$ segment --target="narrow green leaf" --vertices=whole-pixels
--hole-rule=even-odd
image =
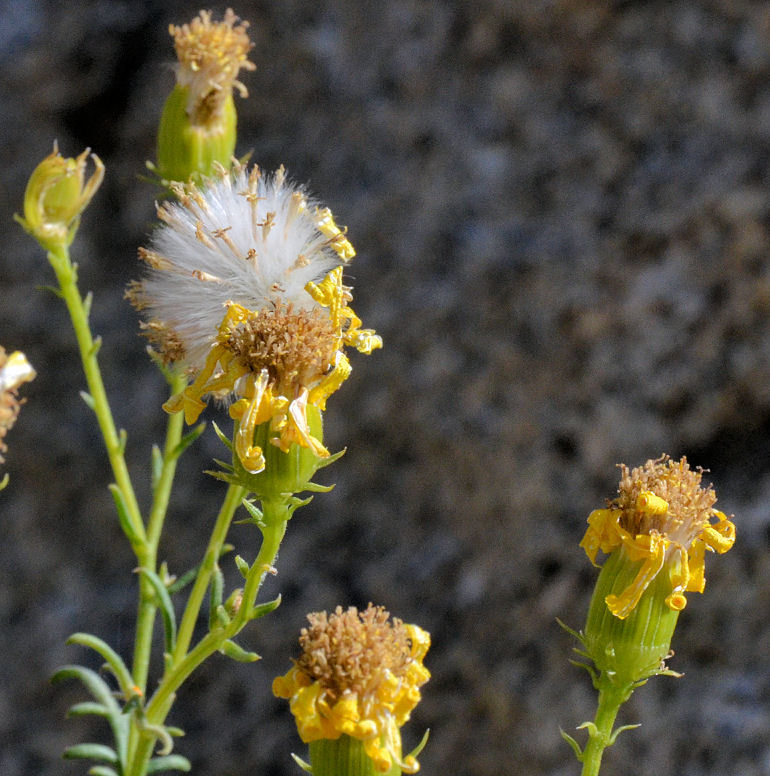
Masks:
[[[123,427],[118,431],[119,443],[118,451],[120,455],[123,455],[125,452],[127,441],[127,432]]]
[[[68,747],[63,754],[64,759],[89,759],[100,760],[114,764],[118,764],[118,756],[112,748],[101,744],[91,743],[85,743]]]
[[[321,493],[325,493],[329,492],[335,488],[335,484],[324,486],[318,483],[308,481],[305,485],[304,490],[312,492]]]
[[[191,431],[180,439],[179,443],[174,448],[170,454],[172,458],[178,458],[191,444],[197,440],[204,431],[206,427],[206,423],[202,422]]]
[[[80,391],[79,394],[82,399],[91,410],[95,412],[95,401],[92,396],[92,395],[85,391]]]
[[[291,753],[291,756],[301,769],[306,772],[312,774],[313,772],[312,768],[309,763],[308,763],[294,753]]]
[[[293,515],[297,508],[308,505],[312,501],[313,497],[311,496],[304,499],[301,499],[297,497],[292,497],[289,502],[287,513],[286,520],[290,519]]]
[[[89,290],[83,300],[83,308],[86,319],[90,317],[93,299],[93,293]]]
[[[157,598],[161,611],[164,624],[165,644],[165,652],[169,653],[173,653],[176,640],[176,618],[171,599],[168,590],[156,573],[146,568],[141,567],[137,570],[146,577],[152,586]]]
[[[209,630],[214,630],[220,623],[220,619],[218,615],[218,608],[222,605],[224,577],[218,563],[215,563],[212,571],[209,595]]]
[[[275,610],[281,604],[281,596],[280,594],[274,599],[266,603],[256,606],[252,608],[248,619],[251,620],[257,619],[266,615]]]
[[[67,711],[67,717],[74,717],[83,716],[91,714],[103,717],[108,717],[111,711],[101,704],[94,702],[88,701],[75,704]]]
[[[121,489],[114,483],[109,485],[109,489],[113,497],[118,515],[121,528],[131,544],[135,548],[139,548],[143,546],[145,538],[137,534],[132,523],[127,505]]]
[[[255,652],[245,650],[240,646],[231,640],[226,640],[219,651],[223,654],[238,662],[247,663],[254,662],[262,658]]]
[[[132,676],[121,657],[102,639],[87,633],[75,633],[67,640],[66,644],[78,644],[92,649],[102,656],[118,681],[124,696],[128,697],[135,683]]]
[[[224,605],[220,604],[216,609],[214,613],[215,620],[214,625],[209,626],[211,631],[217,626],[225,628],[230,622],[230,618]]]
[[[145,772],[147,775],[164,771],[173,770],[188,772],[191,770],[191,765],[188,759],[178,754],[155,757],[148,764]]]
[[[89,776],[118,776],[118,773],[112,768],[108,766],[101,765],[97,765],[90,768],[88,772]]]
[[[428,741],[430,732],[430,729],[426,729],[426,730],[422,738],[418,744],[407,756],[408,757],[416,758],[421,753]]]
[[[250,517],[246,519],[238,521],[237,524],[252,523],[262,528],[265,525],[263,517],[263,513],[250,499],[243,499],[241,503],[250,515]]]
[[[88,353],[88,357],[96,357],[100,349],[102,344],[102,340],[100,336],[94,338],[91,348]]]
[[[37,289],[41,291],[47,291],[52,293],[59,298],[64,299],[63,294],[60,289],[49,285],[37,286]]]
[[[583,761],[583,753],[582,749],[577,741],[573,737],[566,733],[563,729],[559,728],[562,738],[569,744],[573,751],[578,761],[581,762]]]
[[[248,563],[239,555],[235,557],[236,566],[245,580],[247,578],[250,571],[250,567]]]
[[[240,482],[236,476],[220,471],[210,470],[204,470],[203,473],[208,475],[220,481],[233,485],[240,485]],[[221,462],[216,461],[217,464]]]
[[[94,698],[112,712],[119,713],[120,709],[110,687],[95,671],[81,666],[73,665],[66,665],[59,669],[51,678],[52,683],[57,683],[63,680],[71,678],[75,678],[81,681],[86,687]]]
[[[332,455],[324,459],[320,459],[318,464],[317,469],[325,468],[338,460],[346,453],[346,448],[343,449]]]
[[[151,455],[151,487],[154,494],[163,471],[164,465],[162,452],[157,444],[153,444]]]
[[[217,435],[220,440],[228,449],[233,450],[233,445],[231,441],[228,436],[224,434],[215,422],[212,422],[212,425]]]
[[[634,724],[629,724],[621,726],[617,728],[612,732],[607,746],[612,746],[615,742],[620,733],[628,730],[632,730],[637,728],[641,726],[641,723]]]
[[[221,467],[224,472],[228,474],[233,474],[235,472],[233,465],[229,462],[214,458],[213,460],[217,465]]]
[[[162,756],[166,756],[172,753],[173,747],[173,741],[171,736],[165,726],[147,723],[146,718],[141,718],[139,723],[143,734],[152,736],[160,740],[161,746],[158,753]]]

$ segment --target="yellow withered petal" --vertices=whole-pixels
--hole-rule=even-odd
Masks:
[[[342,734],[362,741],[366,752],[379,772],[386,772],[396,764],[406,773],[415,773],[419,767],[415,757],[402,758],[400,728],[421,698],[419,688],[430,676],[422,661],[430,645],[429,634],[416,626],[405,625],[398,620],[388,621],[388,612],[371,606],[360,614],[353,606],[344,613],[340,607],[329,617],[324,613],[308,615],[312,627],[303,629],[300,641],[304,650],[303,655],[285,675],[273,681],[273,694],[288,699],[301,739],[307,743],[324,739],[337,740]]]
[[[631,471],[621,464],[623,475],[616,499],[605,509],[594,510],[588,517],[588,527],[580,544],[594,565],[598,553],[610,554],[621,548],[631,563],[641,563],[635,578],[623,593],[607,596],[606,603],[612,613],[619,618],[626,618],[637,604],[643,593],[665,566],[668,570],[672,591],[665,600],[670,608],[679,611],[686,606],[685,592],[702,592],[705,586],[704,561],[706,550],[723,554],[733,546],[735,539],[735,525],[725,514],[713,508],[716,497],[712,489],[701,486],[701,472],[691,470],[685,458],[676,462],[664,457]]]
[[[609,595],[604,599],[611,613],[621,619],[627,617],[637,604],[650,583],[657,575],[663,566],[665,556],[666,542],[657,537],[650,544],[643,562],[635,579],[620,595]]]

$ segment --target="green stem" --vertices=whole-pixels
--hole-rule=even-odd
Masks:
[[[97,357],[99,341],[94,341],[88,321],[88,314],[77,285],[77,267],[70,261],[68,247],[61,245],[47,254],[59,282],[61,295],[67,307],[74,328],[89,392],[93,402],[93,408],[104,440],[116,483],[123,496],[132,530],[137,539],[135,549],[146,541],[145,527],[129,475],[124,456],[125,435],[117,433],[102,379]]]
[[[167,510],[178,458],[176,450],[182,435],[184,418],[182,413],[174,413],[168,419],[161,472],[154,489],[147,530],[147,540],[141,553],[136,553],[140,567],[157,572],[157,554],[160,537]],[[136,684],[145,693],[151,653],[153,630],[157,608],[155,596],[151,585],[145,576],[140,576],[139,585],[139,600],[133,662],[133,676]],[[171,396],[184,389],[186,378],[183,374],[174,374],[170,381]]]
[[[614,743],[613,732],[613,725],[620,707],[630,694],[628,688],[618,688],[608,683],[604,683],[599,692],[598,706],[593,725],[589,727],[589,739],[583,752],[582,759],[583,765],[581,776],[598,776],[603,753],[605,749]]]
[[[186,605],[178,631],[175,649],[172,658],[172,664],[175,665],[184,658],[187,653],[215,565],[218,560],[235,512],[245,494],[244,488],[230,484],[228,489],[213,530],[200,568]]]
[[[262,506],[265,524],[263,528],[263,541],[256,559],[252,565],[246,579],[241,606],[238,612],[228,624],[209,632],[192,650],[178,650],[182,631],[180,626],[175,653],[156,691],[145,708],[145,720],[151,725],[162,725],[172,706],[176,691],[197,667],[223,646],[226,641],[238,634],[253,617],[255,603],[265,576],[272,568],[286,529],[286,524],[291,512],[288,502],[264,502]],[[242,489],[236,486],[230,486],[196,583],[205,575],[206,585],[201,584],[204,594],[209,583],[214,562],[218,557],[218,549],[214,554],[210,554],[217,547],[221,548],[235,507],[243,496]],[[151,733],[141,737],[132,752],[125,776],[144,776],[156,739]],[[197,595],[195,604],[192,592],[185,613],[195,610],[197,617],[203,598]],[[227,514],[226,506],[231,502],[235,502],[228,519],[223,516]],[[189,634],[186,638],[188,647],[192,634],[192,626],[188,626]]]

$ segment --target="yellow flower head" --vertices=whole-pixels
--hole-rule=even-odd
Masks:
[[[209,396],[232,400],[230,415],[239,422],[234,448],[246,472],[257,473],[265,468],[264,452],[254,441],[255,429],[263,423],[270,423],[270,442],[286,453],[294,442],[323,458],[330,454],[312,431],[307,417],[310,406],[324,411],[326,400],[350,374],[351,368],[344,350],[349,345],[367,354],[383,343],[373,331],[361,328],[361,322],[350,307],[351,289],[343,284],[342,267],[356,253],[328,209],[317,206],[302,189],[288,182],[282,167],[273,176],[263,176],[258,168],[236,165],[231,173],[221,169],[218,177],[206,179],[200,189],[194,184],[173,186],[179,202],[166,201],[157,211],[164,224],[154,235],[152,249],[140,249],[140,256],[151,267],[148,278],[132,286],[127,294],[136,308],[148,312],[144,330],[166,361],[183,363],[195,377],[191,385],[164,405],[168,412],[184,411],[188,424],[196,421]]]
[[[606,508],[593,511],[588,518],[589,526],[580,544],[593,563],[599,551],[609,554],[618,549],[624,550],[631,562],[640,562],[639,570],[633,582],[619,595],[608,595],[605,600],[611,613],[622,620],[630,614],[651,582],[664,570],[671,580],[671,592],[666,599],[667,605],[677,612],[686,606],[685,592],[703,592],[705,586],[704,561],[706,551],[724,553],[732,547],[735,537],[735,526],[723,513],[713,508],[716,498],[715,490],[701,485],[702,470],[691,470],[684,456],[679,462],[664,456],[657,460],[648,460],[644,466],[629,470],[626,465],[620,464],[622,474],[617,496]]]
[[[302,630],[300,638],[303,654],[287,674],[274,680],[273,693],[278,697],[289,699],[300,736],[305,743],[326,739],[337,739],[343,734],[362,741],[366,752],[380,772],[387,772],[395,763],[406,773],[416,773],[420,766],[412,755],[402,758],[400,729],[421,697],[419,689],[431,676],[422,661],[430,645],[429,634],[415,625],[409,625],[396,618],[390,621],[388,611],[371,605],[361,613],[354,606],[345,611],[339,606],[330,617],[324,612],[307,615],[311,626]]]
[[[0,462],[4,461],[3,454],[8,449],[3,440],[7,433],[13,426],[18,416],[22,401],[18,400],[17,389],[24,383],[33,380],[36,374],[23,353],[17,351],[8,356],[4,348],[0,347]]]
[[[253,71],[257,67],[247,59],[252,45],[247,34],[248,22],[237,23],[239,18],[228,8],[222,22],[212,22],[211,11],[201,11],[191,23],[178,26],[170,25],[169,32],[173,38],[178,59],[177,80],[179,85],[187,88],[187,113],[194,125],[207,125],[219,116],[227,99],[231,96],[234,87],[244,97],[248,96],[246,88],[237,78],[241,69]]]
[[[34,170],[27,184],[24,199],[24,217],[15,216],[16,220],[47,250],[70,244],[79,224],[79,217],[98,189],[104,176],[104,165],[96,155],[91,155],[96,169],[86,182],[85,173],[90,150],[86,149],[75,159],[62,157],[55,142],[53,150]]]

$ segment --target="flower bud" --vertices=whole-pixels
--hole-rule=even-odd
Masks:
[[[47,250],[69,245],[73,240],[79,224],[79,217],[101,184],[104,173],[104,165],[96,155],[91,155],[96,169],[86,182],[85,172],[90,149],[86,149],[75,159],[62,157],[55,143],[53,152],[42,161],[33,172],[27,184],[24,200],[24,217],[15,216],[16,220]]]

